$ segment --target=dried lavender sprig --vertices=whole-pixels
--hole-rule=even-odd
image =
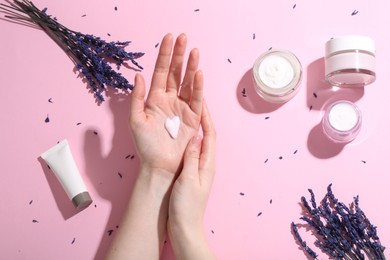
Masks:
[[[47,14],[47,7],[40,11],[31,1],[25,0],[13,0],[13,2],[7,0],[8,5],[4,4],[0,4],[0,8],[7,19],[29,26],[38,26],[48,34],[69,56],[75,63],[76,67],[88,82],[92,90],[99,102],[105,101],[102,92],[106,90],[106,86],[124,90],[132,90],[133,87],[122,74],[112,69],[108,62],[112,61],[116,63],[118,70],[126,61],[130,61],[137,69],[142,70],[143,68],[136,60],[145,54],[141,52],[126,52],[124,49],[131,41],[119,42],[107,42],[98,37],[74,31],[64,26]]]
[[[327,193],[318,207],[315,201],[315,197],[313,191],[309,189],[312,207],[311,208],[305,197],[301,198],[303,207],[307,212],[301,219],[307,223],[315,230],[315,235],[318,239],[313,243],[323,252],[334,259],[360,260],[365,259],[385,260],[384,252],[385,247],[381,245],[377,232],[377,228],[370,222],[359,206],[359,196],[355,197],[351,208],[348,207],[334,196],[330,184],[327,189]],[[294,236],[299,243],[306,250],[307,244],[302,239],[295,224],[292,227]]]
[[[314,259],[316,259],[318,255],[308,246],[307,245],[307,244],[301,237],[298,231],[296,224],[293,222],[292,221],[291,226],[292,230],[294,235],[298,241],[299,243],[302,247],[308,254],[310,256]]]

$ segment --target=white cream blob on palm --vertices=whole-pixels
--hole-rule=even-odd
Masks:
[[[268,87],[273,88],[282,88],[290,84],[294,77],[294,69],[291,63],[285,58],[278,55],[268,55],[262,62],[259,67],[258,71],[260,78]]]
[[[359,118],[358,112],[356,111],[355,107],[350,104],[345,102],[342,102],[337,104],[332,107],[329,113],[329,122],[332,127],[339,131],[348,131],[354,128],[358,122]]]
[[[181,122],[179,116],[175,116],[171,118],[167,118],[165,122],[165,127],[170,136],[174,139],[176,139],[178,135],[179,130]]]

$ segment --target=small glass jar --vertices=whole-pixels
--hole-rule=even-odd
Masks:
[[[255,89],[258,95],[268,102],[275,103],[281,103],[286,102],[296,95],[301,81],[302,73],[302,68],[301,64],[296,56],[290,52],[285,50],[279,50],[270,50],[264,53],[256,59],[252,70],[255,83]]]
[[[322,122],[323,131],[328,138],[336,143],[346,143],[350,142],[355,139],[360,131],[362,122],[362,116],[360,111],[357,106],[353,103],[349,101],[344,100],[340,100],[333,103],[326,109]]]
[[[362,87],[375,81],[376,77],[375,58],[375,44],[374,40],[366,36],[354,35],[346,35],[329,40],[326,44],[325,49],[325,75],[326,79],[332,86],[347,87]]]

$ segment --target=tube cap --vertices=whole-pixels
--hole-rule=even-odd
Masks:
[[[76,196],[72,198],[72,202],[76,209],[84,209],[88,207],[92,202],[92,200],[88,192],[86,191],[81,193],[80,193],[76,195]]]
[[[327,56],[332,53],[340,51],[351,50],[358,50],[367,51],[373,53],[375,53],[375,43],[373,39],[369,37],[365,36],[357,35],[344,35],[346,36],[342,36],[334,38],[330,40],[326,43],[326,56]]]

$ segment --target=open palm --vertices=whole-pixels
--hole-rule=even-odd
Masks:
[[[185,73],[182,80],[182,70],[186,45],[186,36],[183,34],[177,38],[172,55],[173,38],[171,34],[167,34],[162,41],[153,76],[150,89],[145,103],[145,83],[143,77],[139,74],[136,75],[135,82],[135,87],[132,93],[131,100],[129,121],[129,125],[132,131],[139,156],[143,165],[153,169],[163,170],[170,173],[175,174],[179,171],[185,149],[190,139],[198,132],[202,110],[203,96],[203,76],[202,72],[198,71],[199,53],[197,49],[192,50],[189,56]],[[164,127],[165,122],[167,118],[171,118],[174,116],[179,116],[181,123],[177,138],[173,139],[169,134]]]

